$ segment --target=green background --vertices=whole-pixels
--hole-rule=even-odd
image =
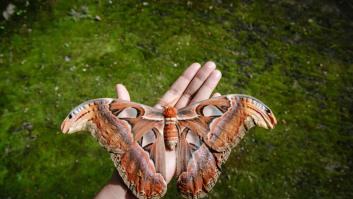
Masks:
[[[208,198],[353,198],[353,102],[353,26],[352,5],[351,1],[310,0],[254,1],[250,0],[236,1],[162,1],[68,1],[42,0],[16,1],[1,1],[1,12],[10,2],[16,5],[17,9],[12,18],[0,22],[0,198],[91,198],[109,179],[114,168],[108,153],[87,133],[67,136],[60,133],[60,124],[71,108],[88,99],[103,97],[115,97],[114,85],[122,82],[129,90],[133,101],[153,105],[189,64],[195,62],[203,63],[209,60],[214,60],[224,76],[216,90],[224,94],[241,93],[255,96],[271,107],[279,122],[274,130],[253,129],[233,151],[217,184]],[[169,187],[166,199],[178,196],[174,181]]]

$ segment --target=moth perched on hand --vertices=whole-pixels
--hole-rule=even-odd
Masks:
[[[222,164],[226,161],[232,149],[243,137],[248,130],[254,126],[259,126],[264,128],[271,129],[275,126],[276,120],[271,110],[262,102],[250,96],[234,94],[222,96],[195,103],[183,108],[166,107],[159,109],[136,103],[117,99],[105,98],[91,100],[83,103],[72,110],[62,124],[61,128],[63,133],[71,133],[88,130],[109,153],[114,164],[125,183],[135,196],[141,199],[154,198],[161,198],[167,191],[165,150],[176,150],[177,158],[177,166],[175,174],[178,188],[182,195],[187,198],[200,198],[206,195],[214,186],[219,176]],[[141,145],[145,134],[152,134],[154,138],[148,145]],[[128,111],[134,113],[129,116],[122,114]],[[190,135],[199,139],[190,141]]]

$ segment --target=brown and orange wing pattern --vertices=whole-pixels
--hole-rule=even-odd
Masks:
[[[160,198],[165,194],[167,187],[165,180],[165,170],[163,134],[163,117],[158,110],[136,103],[126,101],[107,98],[103,98],[88,101],[74,108],[63,122],[61,128],[64,133],[71,133],[88,130],[97,139],[99,143],[111,153],[111,157],[119,173],[126,184],[136,197],[143,199],[152,198]],[[151,155],[142,148],[138,142],[144,134],[151,131],[154,133],[156,138],[150,146],[153,155]],[[135,113],[133,116],[120,116],[124,111],[133,109]]]
[[[248,130],[254,126],[258,126],[269,129],[272,129],[277,122],[271,110],[262,102],[252,97],[244,95],[226,95],[196,103],[179,110],[178,115],[178,123],[181,134],[178,149],[178,162],[176,175],[178,188],[184,197],[189,198],[201,198],[212,189],[220,173],[221,166],[227,159],[232,149],[243,137]],[[196,147],[191,143],[186,140],[186,133],[191,133],[197,135],[201,141],[200,145]]]

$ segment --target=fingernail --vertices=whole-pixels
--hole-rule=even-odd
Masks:
[[[215,69],[216,68],[216,64],[212,61],[207,61],[209,62],[206,62],[205,66],[206,66],[211,69]]]
[[[219,78],[223,75],[222,74],[219,70],[216,70],[213,72],[215,77],[218,78]]]

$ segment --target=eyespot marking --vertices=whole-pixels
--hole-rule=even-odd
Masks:
[[[221,116],[223,114],[221,110],[217,107],[213,105],[208,105],[204,107],[203,106],[202,112],[203,116]]]
[[[140,115],[138,115],[138,111],[137,109],[132,107],[127,107],[129,108],[126,108],[120,112],[117,116],[119,118],[136,118]]]

